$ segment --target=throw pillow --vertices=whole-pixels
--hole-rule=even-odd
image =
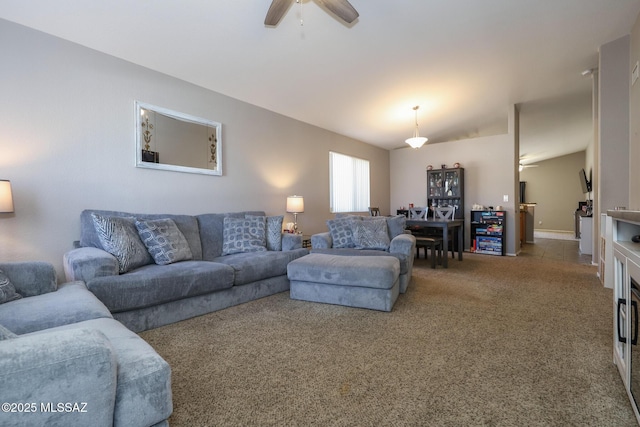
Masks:
[[[100,241],[104,249],[115,257],[118,261],[120,273],[125,273],[133,269],[152,263],[152,259],[147,249],[140,239],[135,224],[135,218],[131,217],[106,217],[92,212],[93,222]]]
[[[334,248],[352,248],[356,246],[353,239],[352,224],[355,222],[361,222],[361,218],[353,216],[346,216],[326,221],[332,239]]]
[[[266,222],[266,249],[270,251],[282,251],[282,225],[284,216],[268,216],[266,217],[257,217],[259,218],[263,218]],[[258,216],[248,214],[244,217],[250,219]]]
[[[397,236],[405,233],[406,223],[407,218],[403,215],[399,215],[392,217],[386,217],[389,237],[391,240]]]
[[[389,247],[390,241],[387,228],[387,223],[386,218],[379,218],[381,219],[362,221],[355,221],[353,224],[353,238],[356,249],[368,249],[387,250]]]
[[[161,265],[165,265],[184,260],[189,260],[193,258],[190,248],[186,239],[173,220],[169,218],[149,220],[136,220],[135,225],[143,243],[153,258],[156,264]]]
[[[10,339],[16,338],[19,336],[14,333],[6,328],[4,326],[0,325],[0,341]]]
[[[22,296],[18,293],[6,274],[0,269],[0,304],[15,300],[22,298]]]
[[[264,217],[242,218],[237,218],[225,217],[223,224],[223,240],[222,255],[228,255],[236,253],[266,251],[266,238],[265,231],[266,223]]]

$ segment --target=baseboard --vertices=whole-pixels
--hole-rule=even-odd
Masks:
[[[562,240],[580,240],[575,238],[575,234],[573,231],[555,230],[540,229],[536,229],[534,232],[534,239],[537,238],[553,239]]]

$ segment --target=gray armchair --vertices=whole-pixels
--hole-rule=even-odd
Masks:
[[[371,249],[359,249],[352,247],[335,247],[331,232],[323,232],[312,235],[311,239],[312,253],[320,253],[350,256],[395,256],[400,262],[400,292],[405,293],[410,282],[412,273],[416,243],[415,237],[404,230],[406,218],[402,216],[386,217],[390,238],[390,243],[387,250]],[[364,220],[371,220],[371,218],[382,218],[380,217],[360,217]]]

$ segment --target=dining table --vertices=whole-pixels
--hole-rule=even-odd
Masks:
[[[463,261],[463,242],[464,219],[443,219],[431,218],[429,219],[406,219],[406,227],[410,229],[437,229],[442,230],[443,246],[442,248],[443,252],[442,265],[444,268],[448,268],[448,231],[451,229],[457,232],[457,244],[458,260]]]

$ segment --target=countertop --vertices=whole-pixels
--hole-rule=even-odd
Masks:
[[[607,210],[607,215],[617,219],[640,223],[640,211],[626,210]]]

